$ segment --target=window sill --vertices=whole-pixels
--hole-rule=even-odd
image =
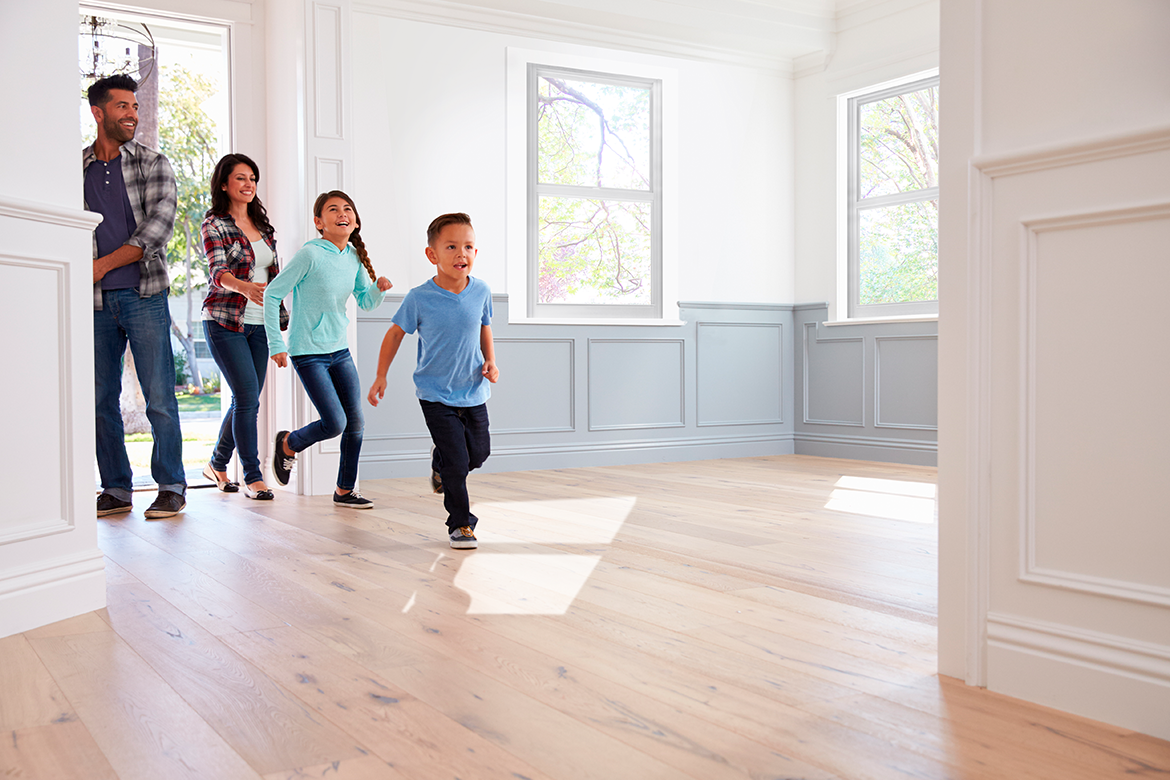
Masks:
[[[908,315],[849,319],[833,321],[828,321],[821,324],[827,327],[845,326],[852,325],[883,324],[913,323],[920,322],[938,322],[938,314],[930,314],[928,315]]]

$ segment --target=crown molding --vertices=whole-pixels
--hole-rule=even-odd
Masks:
[[[745,67],[788,75],[794,73],[794,57],[768,50],[768,43],[762,40],[760,48],[726,45],[677,36],[663,35],[524,12],[484,7],[454,0],[360,0],[352,5],[355,12],[461,28],[617,49],[647,54]],[[823,38],[822,47],[828,49],[832,36],[832,21],[826,18],[823,31],[812,30],[809,36]],[[807,51],[798,56],[815,56],[819,50],[816,44],[793,44],[791,48],[802,48]]]

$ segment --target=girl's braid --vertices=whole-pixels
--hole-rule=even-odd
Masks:
[[[360,261],[365,268],[372,281],[377,282],[377,276],[373,268],[363,241],[360,235],[360,227],[354,230],[350,237],[350,242],[354,247]]]

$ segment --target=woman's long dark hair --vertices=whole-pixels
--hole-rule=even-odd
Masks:
[[[255,175],[257,184],[260,180],[259,168],[253,160],[245,155],[237,153],[228,153],[218,162],[212,176],[210,187],[212,203],[205,216],[230,216],[231,201],[224,188],[236,167],[241,164],[247,165]],[[247,213],[254,226],[263,234],[270,235],[275,232],[267,216],[266,210],[257,194],[247,205]]]
[[[325,204],[328,200],[335,197],[340,198],[347,202],[353,210],[355,221],[357,225],[350,236],[349,241],[354,247],[359,259],[372,281],[377,281],[377,277],[360,234],[361,219],[353,200],[345,193],[339,190],[334,190],[320,194],[315,201],[313,208],[314,217],[320,218]]]

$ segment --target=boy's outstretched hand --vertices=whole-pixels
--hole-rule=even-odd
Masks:
[[[367,399],[373,406],[377,407],[380,401],[384,396],[387,385],[387,380],[383,377],[375,380],[368,393]]]
[[[482,374],[492,383],[496,383],[499,376],[499,370],[493,361],[485,361],[482,370]]]

